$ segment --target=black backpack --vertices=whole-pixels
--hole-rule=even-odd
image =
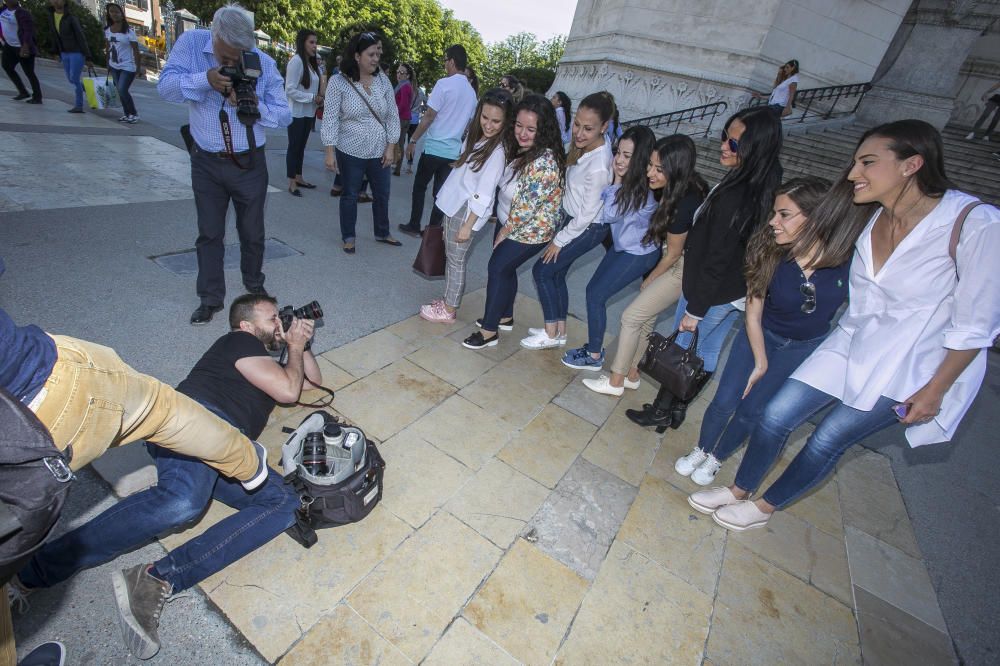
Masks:
[[[57,450],[47,429],[29,409],[4,389],[0,387],[0,585],[4,584],[22,568],[34,551],[41,547],[58,521],[73,475],[62,452]]]
[[[286,531],[290,536],[308,549],[317,542],[316,530],[360,521],[372,511],[382,498],[385,463],[374,443],[368,440],[359,428],[342,423],[328,412],[319,410],[306,417],[297,429],[284,429],[292,434],[282,448],[282,464],[285,482],[291,485],[300,496],[300,505],[296,512],[296,523]],[[315,447],[309,447],[307,438],[314,433],[322,435],[329,424],[343,437],[343,444],[337,445],[322,443],[322,455],[315,455]],[[304,461],[304,451],[308,448],[309,452]]]

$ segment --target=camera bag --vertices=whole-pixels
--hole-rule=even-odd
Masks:
[[[291,485],[300,496],[300,505],[296,512],[296,523],[286,531],[294,539],[309,549],[317,540],[316,530],[360,521],[370,513],[382,498],[385,463],[374,443],[369,441],[359,428],[343,423],[324,410],[318,410],[306,417],[297,428],[293,430],[282,448],[282,466],[285,482]],[[357,439],[346,454],[328,456],[329,473],[317,474],[310,472],[303,464],[303,451],[306,438],[310,433],[322,433],[328,423],[338,423],[346,436],[356,435]]]

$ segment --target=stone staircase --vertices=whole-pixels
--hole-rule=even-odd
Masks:
[[[855,123],[839,127],[786,135],[781,157],[785,179],[809,175],[818,176],[834,180],[851,161],[856,144],[867,127]],[[961,190],[993,203],[1000,203],[1000,160],[990,155],[994,151],[1000,151],[1000,141],[965,141],[969,128],[947,126],[942,133],[945,146],[945,162],[947,175]],[[699,171],[711,185],[719,182],[726,171],[718,162],[719,142],[716,136],[697,139]]]

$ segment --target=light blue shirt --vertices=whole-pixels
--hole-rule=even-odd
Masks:
[[[648,230],[652,216],[658,205],[651,192],[647,195],[647,199],[643,207],[637,211],[631,211],[625,214],[620,214],[615,204],[615,196],[621,185],[609,185],[602,193],[601,197],[604,202],[603,212],[600,221],[611,226],[611,231],[615,250],[634,255],[644,255],[657,251],[660,247],[655,244],[646,244],[642,242]]]
[[[223,96],[211,87],[206,74],[208,70],[220,66],[214,55],[211,32],[203,29],[185,31],[175,43],[160,77],[157,88],[162,98],[170,102],[187,103],[192,137],[200,148],[209,152],[221,152],[225,150],[219,115],[220,108],[224,108],[229,116],[234,153],[249,150],[246,132],[236,116],[236,108],[227,101],[223,104]],[[261,58],[262,74],[257,82],[256,89],[261,118],[253,127],[257,147],[263,147],[266,139],[264,128],[287,127],[291,122],[291,114],[284,91],[284,82],[271,57],[255,48],[254,52]]]

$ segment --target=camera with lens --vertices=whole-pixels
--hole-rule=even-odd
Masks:
[[[262,73],[262,64],[259,56],[252,51],[242,51],[240,58],[235,67],[219,67],[219,73],[230,78],[236,98],[237,116],[241,123],[249,127],[253,125],[261,116],[258,106],[255,91],[257,81]]]
[[[279,310],[278,315],[281,322],[283,331],[288,332],[294,318],[315,320],[323,317],[323,312],[319,302],[315,300],[299,308],[294,308],[288,304]]]

